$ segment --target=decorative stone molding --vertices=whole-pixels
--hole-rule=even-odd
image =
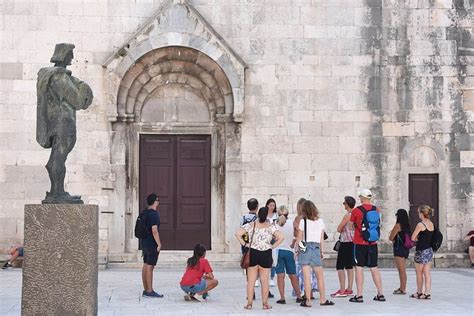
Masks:
[[[204,98],[210,105],[215,106],[217,114],[226,116],[236,122],[241,122],[244,111],[245,70],[247,66],[225,41],[199,13],[191,4],[184,0],[169,0],[164,3],[151,18],[120,47],[104,61],[103,67],[109,69],[109,75],[108,116],[110,121],[128,121],[139,113],[147,94],[161,85],[172,82],[179,82],[200,90]]]

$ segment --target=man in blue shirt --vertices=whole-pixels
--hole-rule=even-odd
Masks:
[[[161,249],[161,242],[159,234],[160,219],[158,211],[159,201],[158,197],[156,193],[152,193],[147,196],[147,202],[148,206],[146,210],[143,211],[146,212],[144,217],[148,232],[147,237],[141,240],[142,242],[143,260],[144,262],[142,270],[142,278],[144,290],[142,295],[145,297],[154,297],[161,298],[164,296],[158,293],[153,290],[153,272],[157,262],[159,253]]]

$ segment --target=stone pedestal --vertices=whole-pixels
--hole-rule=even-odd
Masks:
[[[41,205],[25,205],[24,226],[24,250],[22,301],[22,315],[97,315],[98,255],[98,205],[48,204]]]

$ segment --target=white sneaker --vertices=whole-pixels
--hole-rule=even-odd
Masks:
[[[195,294],[193,298],[198,301],[200,302],[204,302],[206,301],[203,297],[203,296],[199,294]]]
[[[273,279],[270,279],[269,284],[272,288],[273,287],[275,286],[275,283]]]
[[[259,280],[256,280],[255,283],[255,287],[259,287],[260,285]]]

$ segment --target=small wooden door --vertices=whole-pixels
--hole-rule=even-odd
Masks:
[[[205,245],[207,249],[211,249],[211,231],[210,206],[211,178],[210,174],[211,162],[210,135],[140,135],[140,194],[141,210],[146,207],[146,196],[152,192],[156,192],[160,200],[159,212],[161,221],[160,234],[164,250],[192,250],[197,242]]]
[[[409,174],[409,199],[410,207],[409,214],[410,224],[413,230],[416,225],[420,220],[417,211],[419,205],[424,204],[431,206],[434,210],[434,214],[432,220],[436,227],[439,227],[439,178],[438,174]]]

